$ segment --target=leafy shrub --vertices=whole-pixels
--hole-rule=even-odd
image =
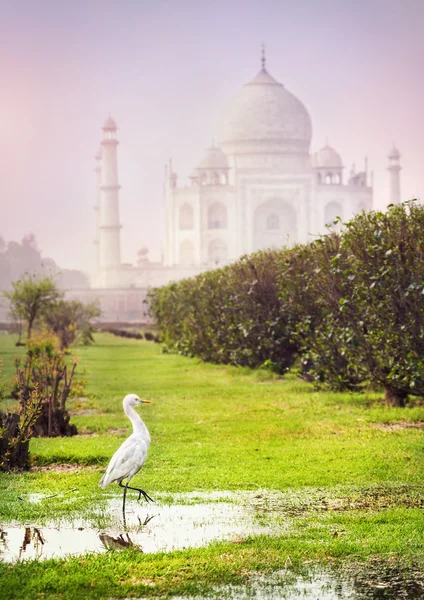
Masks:
[[[349,322],[352,335],[357,339],[357,350],[351,360],[354,367],[361,364],[367,369],[371,380],[385,388],[387,402],[403,406],[408,395],[424,396],[424,207],[416,202],[409,202],[402,205],[391,206],[386,213],[380,212],[361,213],[348,223],[342,239],[342,246],[348,258],[348,268],[342,270],[339,276],[343,282],[350,281],[350,294],[343,297],[344,317]]]
[[[305,378],[320,385],[324,384],[331,389],[336,391],[357,389],[367,376],[359,361],[352,361],[352,356],[357,350],[358,340],[350,326],[350,316],[345,311],[345,303],[351,287],[350,275],[342,276],[347,267],[347,255],[341,244],[342,237],[334,232],[322,237],[310,244],[296,247],[291,253],[282,255],[282,262],[279,279],[279,288],[283,306],[290,306],[291,321],[290,325],[293,339],[297,345],[301,359],[302,373]]]
[[[93,334],[94,330],[92,323],[93,320],[101,315],[100,307],[97,302],[85,304],[77,300],[59,300],[52,305],[49,311],[44,314],[43,319],[48,328],[54,332],[60,341],[61,349],[66,349],[79,339],[84,345],[88,345],[94,342]]]
[[[22,410],[24,412],[34,390],[38,389],[42,400],[39,414],[36,422],[32,424],[31,435],[52,437],[63,435],[73,435],[77,433],[77,428],[69,423],[70,418],[66,408],[66,402],[76,384],[79,392],[81,391],[74,379],[77,361],[72,359],[69,364],[64,351],[60,349],[60,342],[53,334],[44,334],[31,337],[27,344],[27,351],[25,357],[16,359],[16,371],[12,386],[12,396],[18,399]]]
[[[335,390],[358,390],[367,381],[384,388],[387,402],[403,406],[409,394],[424,396],[424,207],[414,202],[389,207],[387,212],[362,212],[345,225],[341,233],[331,233],[309,244],[279,251],[260,252],[243,258],[230,266],[154,290],[150,295],[151,313],[156,320],[166,349],[216,362],[256,367],[264,364],[283,374],[293,363],[297,353],[301,355],[304,377]]]
[[[206,361],[254,367],[260,366],[265,363],[279,373],[285,372],[293,363],[297,349],[291,340],[287,325],[287,312],[282,308],[276,283],[278,272],[278,253],[269,251],[243,257],[231,266],[204,273],[196,277],[153,290],[150,294],[150,310],[160,327],[160,336],[167,350],[198,356]]]

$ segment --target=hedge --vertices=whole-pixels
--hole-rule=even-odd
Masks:
[[[317,384],[340,390],[361,388],[365,382],[384,388],[388,403],[403,406],[409,395],[424,395],[424,208],[414,200],[400,205],[390,206],[387,211],[362,212],[344,225],[340,234],[332,232],[311,243],[274,251],[264,251],[244,257],[229,266],[153,290],[150,294],[150,312],[158,324],[164,348],[213,362],[256,367],[265,365],[280,373],[286,372],[299,356],[305,374]]]

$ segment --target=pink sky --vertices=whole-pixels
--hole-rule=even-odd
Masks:
[[[0,166],[1,206],[0,233],[6,240],[20,240],[26,233],[35,232],[42,251],[63,266],[91,270],[94,265],[94,214],[95,192],[94,155],[100,142],[100,126],[110,111],[118,124],[123,262],[135,262],[137,249],[148,245],[153,259],[160,256],[163,215],[163,166],[170,156],[182,182],[215,136],[216,123],[226,101],[260,69],[260,43],[266,43],[268,70],[307,106],[313,122],[312,151],[328,142],[339,151],[347,169],[354,161],[361,168],[366,154],[375,173],[375,206],[383,209],[388,200],[387,154],[394,140],[402,153],[402,198],[424,197],[424,76],[424,0],[242,0],[205,2],[201,0],[88,0],[69,3],[56,0],[3,0],[0,7]]]

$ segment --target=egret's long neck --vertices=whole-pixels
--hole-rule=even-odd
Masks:
[[[150,441],[150,436],[147,428],[139,415],[132,406],[128,406],[124,408],[125,413],[130,420],[133,426],[133,434],[145,434]]]

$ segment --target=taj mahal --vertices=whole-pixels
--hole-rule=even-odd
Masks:
[[[117,161],[117,124],[111,116],[104,123],[100,152],[96,156],[97,195],[95,244],[97,255],[97,268],[91,279],[90,299],[97,297],[107,320],[142,320],[143,302],[147,289],[227,264],[243,255],[260,250],[307,242],[326,232],[337,216],[346,221],[358,211],[371,209],[373,205],[373,181],[365,158],[363,170],[353,168],[345,175],[342,158],[335,149],[327,145],[311,155],[312,124],[304,104],[268,72],[263,52],[260,71],[230,99],[219,121],[215,145],[207,149],[190,175],[188,185],[180,185],[170,161],[164,173],[165,219],[162,262],[154,263],[141,255],[136,266],[121,263],[120,247],[119,180]],[[400,153],[394,146],[389,154],[390,197],[388,203],[400,202]]]

